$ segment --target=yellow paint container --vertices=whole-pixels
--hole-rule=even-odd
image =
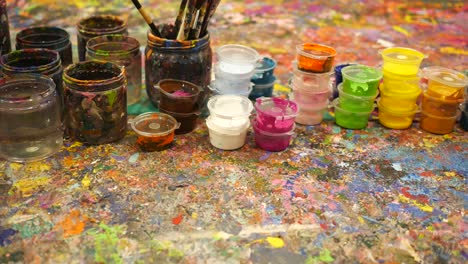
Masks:
[[[380,104],[389,109],[393,111],[412,111],[421,93],[421,89],[418,87],[409,86],[405,89],[399,90],[394,90],[388,89],[384,84],[380,84]],[[402,85],[403,86],[407,85],[404,82]]]
[[[436,67],[427,67],[422,70],[423,75],[428,81],[427,88],[427,92],[429,95],[443,99],[451,100],[462,99],[464,96],[464,87],[468,85],[468,78],[464,74],[447,68],[435,66]]]
[[[447,134],[453,131],[456,121],[457,115],[447,117],[441,116],[436,116],[428,113],[422,110],[421,114],[420,125],[421,129],[434,134]]]
[[[414,116],[418,110],[418,106],[415,104],[413,104],[412,108],[409,110],[400,111],[391,109],[384,106],[380,100],[378,103],[378,108],[379,112],[378,116],[380,124],[388,128],[395,129],[405,129],[409,128],[412,124]]]
[[[419,83],[421,78],[417,75],[402,75],[394,74],[390,72],[386,71],[383,71],[383,83],[386,87],[388,90],[392,91],[405,93],[416,89],[420,87]]]
[[[420,65],[423,59],[428,56],[416,50],[408,48],[400,47],[392,47],[379,51],[379,53],[383,59],[383,70],[394,74],[403,75],[415,75],[418,73]]]

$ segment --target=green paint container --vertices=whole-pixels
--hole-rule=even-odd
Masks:
[[[377,94],[370,96],[359,96],[347,93],[343,91],[343,85],[342,83],[338,85],[339,96],[340,100],[340,106],[344,109],[349,111],[353,111],[362,112],[371,111],[374,107],[374,102],[377,95]]]
[[[370,111],[351,111],[343,109],[340,103],[340,99],[338,98],[332,102],[332,107],[334,108],[335,118],[335,123],[344,128],[353,129],[362,129],[367,127],[369,117],[373,111],[373,107]]]
[[[353,65],[342,69],[343,83],[343,91],[347,93],[355,95],[368,96],[377,96],[378,86],[383,75],[381,71],[377,69],[363,65]]]

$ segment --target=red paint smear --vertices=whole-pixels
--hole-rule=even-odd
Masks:
[[[422,194],[417,195],[413,195],[410,193],[409,192],[409,188],[407,187],[405,187],[401,189],[402,194],[406,197],[417,201],[424,204],[428,204],[429,202],[429,200],[427,196]]]
[[[179,214],[179,215],[173,218],[172,219],[172,223],[175,225],[179,225],[181,223],[183,219],[183,215],[181,214]]]
[[[429,177],[434,176],[434,173],[430,171],[426,171],[419,174],[424,177]]]
[[[325,224],[320,224],[320,227],[325,230],[328,230],[328,226]]]
[[[375,171],[378,173],[380,173],[380,166],[378,165],[375,166]]]

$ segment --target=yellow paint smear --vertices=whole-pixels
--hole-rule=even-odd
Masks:
[[[91,181],[88,176],[87,173],[83,178],[81,182],[82,182],[82,186],[85,188],[88,188],[91,182]]]
[[[468,55],[468,50],[456,48],[454,47],[442,47],[441,49],[440,47],[440,52],[446,54],[466,55]]]
[[[400,194],[399,196],[399,200],[406,203],[415,205],[417,207],[421,210],[427,212],[433,212],[433,208],[430,206],[426,204],[422,204],[415,200],[413,200],[404,196]]]
[[[22,179],[14,183],[13,187],[15,188],[22,193],[23,197],[28,197],[32,195],[35,189],[37,189],[37,188],[48,184],[50,180],[48,177],[36,177],[38,178],[34,178]]]
[[[63,221],[57,224],[57,227],[63,229],[63,235],[65,238],[68,237],[75,235],[81,234],[84,230],[86,223],[89,219],[87,216],[81,214],[81,212],[77,210],[74,210],[70,212],[70,213]]]
[[[38,162],[29,163],[25,168],[27,172],[32,172],[47,171],[51,169],[51,167],[49,164],[38,161]]]
[[[398,32],[404,34],[406,36],[410,36],[410,33],[405,29],[399,26],[393,26],[393,29]]]
[[[284,242],[281,238],[275,237],[267,237],[266,240],[273,248],[280,248],[284,247]]]

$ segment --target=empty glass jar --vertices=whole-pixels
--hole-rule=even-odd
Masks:
[[[77,25],[78,31],[77,37],[78,43],[78,53],[79,61],[85,61],[86,47],[87,41],[92,38],[98,36],[112,34],[122,34],[127,35],[127,22],[119,17],[111,15],[96,15],[98,16],[93,16],[80,20]]]
[[[8,160],[18,162],[22,162],[39,160],[47,157],[59,151],[63,142],[63,133],[60,115],[61,109],[59,97],[55,89],[55,84],[51,78],[39,75],[14,75],[16,76],[0,79],[0,156]]]
[[[105,35],[90,39],[87,44],[86,60],[99,60],[113,62],[125,67],[127,78],[127,105],[131,105],[138,102],[140,98],[142,85],[141,60],[140,43],[134,38],[121,35]]]
[[[114,63],[101,61],[88,61],[70,65],[64,72],[63,76],[64,82],[64,102],[66,106],[64,119],[66,134],[73,139],[80,141],[86,144],[103,144],[119,140],[125,136],[127,124],[126,97],[126,85],[125,68]]]
[[[70,40],[70,36],[67,31],[61,28],[55,27],[31,27],[33,28],[28,28],[21,31],[16,35],[16,49],[37,48],[45,48],[57,51],[60,55],[63,67],[73,63],[72,52],[72,46]]]

